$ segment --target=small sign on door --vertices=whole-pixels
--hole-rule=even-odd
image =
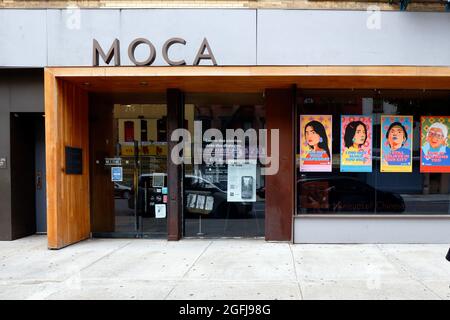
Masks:
[[[105,158],[105,165],[110,166],[121,166],[122,164],[122,159],[120,158]]]
[[[121,167],[111,167],[111,181],[115,182],[119,182],[123,181],[123,168]]]
[[[155,217],[158,218],[166,218],[166,205],[164,204],[155,204]]]

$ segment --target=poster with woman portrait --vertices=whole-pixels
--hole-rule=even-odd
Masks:
[[[412,153],[413,135],[412,131],[413,127],[413,116],[406,116],[388,115],[386,116],[381,116],[381,172],[412,172]]]
[[[332,172],[332,142],[331,138],[332,130],[332,115],[302,115],[300,118],[300,171],[305,172]]]
[[[421,116],[421,145],[420,168],[420,172],[425,172],[446,173],[450,172],[450,153],[449,142],[450,116]]]
[[[343,115],[341,118],[341,149],[340,168],[341,172],[372,172],[372,116],[356,115]]]

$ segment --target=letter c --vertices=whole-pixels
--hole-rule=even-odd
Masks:
[[[186,44],[186,41],[184,39],[180,38],[171,38],[165,42],[162,49],[162,54],[164,59],[169,65],[173,66],[186,65],[186,64],[185,60],[175,61],[171,60],[168,56],[168,51],[170,47],[174,44],[178,43],[184,45]]]

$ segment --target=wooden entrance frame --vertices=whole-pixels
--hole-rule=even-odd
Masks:
[[[175,67],[86,67],[75,68],[69,67],[46,68],[44,73],[46,138],[48,248],[57,249],[88,238],[90,233],[89,156],[88,92],[112,93],[116,92],[139,93],[165,92],[169,89],[177,89],[183,92],[268,92],[268,107],[292,112],[292,85],[305,89],[315,88],[324,89],[435,89],[450,90],[450,67],[390,66],[281,66],[202,67],[179,66]],[[292,240],[292,221],[295,210],[293,197],[295,171],[294,158],[290,159],[283,159],[282,170],[277,175],[268,177],[267,182],[271,191],[266,196],[266,240]],[[282,113],[269,111],[268,126],[278,126],[283,123],[290,124],[280,128],[284,141],[280,147],[290,154],[294,153],[294,134],[295,120],[291,112]],[[83,152],[83,171],[81,175],[66,175],[64,150],[66,146],[81,148]],[[281,183],[292,184],[287,189],[288,200],[283,202],[282,210],[274,210],[286,194],[277,194]],[[172,240],[181,235],[180,229],[168,231]],[[169,224],[180,227],[179,215]]]

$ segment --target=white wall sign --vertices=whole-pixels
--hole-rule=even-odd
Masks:
[[[164,204],[155,204],[155,217],[158,218],[166,218],[166,205]]]
[[[227,201],[232,202],[256,202],[256,160],[236,160],[228,162],[228,171],[227,194]]]

